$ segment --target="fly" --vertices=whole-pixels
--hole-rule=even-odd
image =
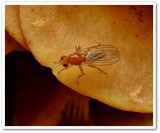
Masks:
[[[95,46],[86,48],[82,50],[80,46],[76,47],[76,51],[72,54],[67,55],[69,56],[64,55],[61,57],[59,63],[65,67],[57,73],[59,74],[64,70],[74,65],[79,66],[80,71],[81,73],[78,77],[77,82],[77,86],[79,81],[80,77],[84,76],[85,74],[83,70],[82,65],[85,65],[96,69],[100,71],[105,74],[108,74],[96,66],[102,66],[111,65],[116,63],[120,60],[120,56],[117,48],[111,45],[100,45],[100,44]]]

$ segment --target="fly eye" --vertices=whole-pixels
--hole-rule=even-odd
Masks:
[[[63,64],[64,67],[68,67],[68,64]]]
[[[62,56],[61,59],[62,60],[68,58],[66,56]]]

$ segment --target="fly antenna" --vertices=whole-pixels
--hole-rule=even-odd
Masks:
[[[76,46],[76,51],[79,51],[81,49],[80,46]]]
[[[54,62],[55,64],[59,64],[61,62]]]

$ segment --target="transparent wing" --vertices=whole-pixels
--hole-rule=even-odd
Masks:
[[[118,49],[111,45],[98,45],[96,46],[90,47],[84,50],[87,51],[85,65],[93,65],[98,66],[109,65],[117,63],[120,59],[120,55],[119,54]]]

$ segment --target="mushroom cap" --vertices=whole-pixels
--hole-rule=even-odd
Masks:
[[[102,6],[32,6],[20,6],[20,20],[23,33],[29,47],[35,58],[44,66],[50,67],[57,79],[67,86],[81,94],[91,97],[111,106],[124,110],[139,112],[153,112],[153,11],[152,6],[131,6],[129,5],[121,6],[112,5]],[[53,62],[58,62],[61,56],[71,54],[75,52],[75,46],[81,46],[81,48],[85,48],[97,45],[99,43],[115,46],[119,51],[120,55],[120,61],[113,65],[98,67],[109,74],[106,75],[91,67],[82,65],[85,75],[79,79],[79,85],[77,85],[77,77],[81,74],[79,68],[76,66],[65,70],[59,74],[57,73],[64,67]]]
[[[23,35],[20,23],[19,14],[19,7],[21,6],[17,5],[6,5],[5,8],[5,27],[6,29],[13,38],[21,45],[27,50],[29,50],[29,48],[27,44]]]

